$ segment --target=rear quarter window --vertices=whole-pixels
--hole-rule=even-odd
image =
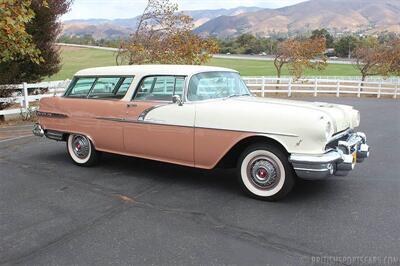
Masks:
[[[96,79],[97,78],[78,78],[78,79],[74,81],[72,86],[69,91],[68,96],[73,97],[86,97],[88,94],[94,83]]]
[[[75,77],[70,86],[64,96],[67,97],[81,98],[96,99],[120,99],[124,97],[128,90],[132,82],[134,77],[124,77],[120,76],[106,77],[102,77]]]

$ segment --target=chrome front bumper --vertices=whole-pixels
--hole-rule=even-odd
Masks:
[[[291,162],[298,177],[311,180],[318,179],[322,179],[334,175],[347,175],[349,171],[353,170],[356,164],[364,161],[364,159],[369,157],[370,152],[370,148],[367,143],[366,135],[361,132],[350,132],[339,139],[336,146],[328,150],[325,154],[319,155],[293,154],[289,157],[289,161]]]

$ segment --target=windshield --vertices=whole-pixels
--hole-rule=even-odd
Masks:
[[[238,73],[230,72],[206,72],[204,73],[200,73],[193,76],[190,81],[187,96],[189,101],[196,101],[212,99],[231,97],[242,96],[247,95],[251,95],[248,89]]]

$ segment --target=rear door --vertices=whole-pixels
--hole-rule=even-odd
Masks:
[[[83,134],[92,139],[97,149],[113,152],[124,152],[123,139],[123,127],[122,122],[126,114],[126,103],[119,100],[124,96],[133,80],[133,77],[123,77],[117,76],[115,77],[80,77],[75,79],[66,96],[61,98],[60,104],[67,113],[69,118],[67,127],[70,132]]]
[[[149,76],[142,79],[136,91],[132,101],[127,104],[127,108],[126,123],[124,123],[124,143],[127,153],[141,157],[164,161],[193,166],[194,164],[193,154],[194,120],[195,113],[194,106],[190,104],[186,104],[180,105],[176,103],[172,103],[172,95],[178,95],[183,98],[185,82],[185,77],[179,76]]]

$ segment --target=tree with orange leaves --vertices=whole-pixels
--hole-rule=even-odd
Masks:
[[[136,31],[131,36],[129,40],[121,43],[121,46],[116,58],[117,64],[145,64],[149,63],[168,64],[202,64],[206,62],[211,58],[212,54],[217,53],[219,49],[217,42],[211,39],[204,39],[192,33],[192,18],[181,13],[177,13],[178,6],[170,2],[170,0],[148,0],[148,4],[143,13],[138,19]]]
[[[384,76],[395,75],[400,75],[400,39],[396,39],[389,42],[379,43],[377,39],[372,37],[368,37],[359,43],[359,44],[355,50],[354,56],[356,62],[355,66],[360,72],[362,77],[362,81],[365,81],[367,76],[380,75]]]
[[[301,40],[295,39],[291,39],[281,42],[278,47],[274,60],[274,65],[276,69],[277,73],[277,77],[280,78],[284,65],[288,65],[289,72],[297,79],[301,77],[306,69],[315,69],[322,70],[326,67],[327,63],[326,64],[327,59],[324,54],[325,50],[325,38],[310,38]]]

